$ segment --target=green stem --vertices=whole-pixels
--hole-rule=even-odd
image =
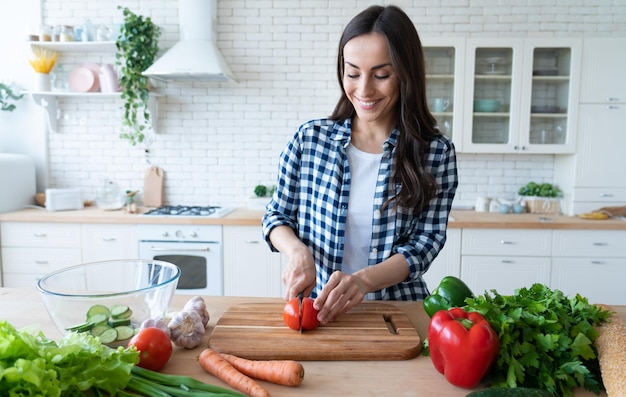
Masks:
[[[205,383],[191,377],[185,376],[165,374],[149,370],[136,366],[131,369],[132,375],[138,377],[152,381],[160,385],[170,386],[174,388],[179,388],[183,391],[182,387],[185,387],[193,391],[201,391],[215,394],[216,396],[221,395],[235,397],[241,397],[245,395],[222,387]]]

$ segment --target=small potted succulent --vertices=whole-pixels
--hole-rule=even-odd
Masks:
[[[547,183],[536,183],[531,181],[518,190],[518,194],[530,213],[547,213],[558,214],[560,211],[560,205],[562,194],[561,190],[553,184]]]
[[[251,209],[264,209],[276,189],[276,186],[257,185],[254,189],[254,197],[251,197],[248,201],[247,207]]]

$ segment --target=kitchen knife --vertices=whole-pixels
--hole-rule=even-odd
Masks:
[[[303,313],[303,292],[300,292],[298,295],[299,307],[298,314],[299,312],[299,332],[302,333],[302,329]]]

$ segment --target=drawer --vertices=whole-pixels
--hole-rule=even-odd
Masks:
[[[626,262],[626,231],[614,231],[610,230],[602,231],[574,230],[560,230],[554,231],[553,240],[553,256],[558,257],[617,257],[622,257]]]
[[[48,273],[62,268],[80,264],[81,262],[81,252],[80,248],[47,248],[39,249],[8,247],[2,247],[2,270],[5,277],[8,273],[35,274],[42,276]]]
[[[573,192],[573,199],[577,202],[589,202],[612,203],[616,202],[621,203],[626,202],[626,188],[620,188],[612,187],[600,188],[596,187],[592,188],[586,188],[576,187]]]
[[[550,256],[551,252],[552,230],[526,230],[494,229],[464,229],[462,237],[462,255],[495,255],[518,256]]]
[[[567,295],[572,296],[579,294],[589,299],[590,303],[600,303],[622,305],[626,305],[626,291],[623,287],[623,281],[626,277],[626,260],[622,258],[563,258],[554,258],[552,265],[552,273],[551,280],[554,288],[559,289]]]
[[[46,223],[20,222],[3,222],[0,224],[1,230],[0,235],[3,247],[11,246],[12,247],[81,247],[81,232],[80,224]]]

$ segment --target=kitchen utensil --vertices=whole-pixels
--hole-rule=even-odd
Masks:
[[[269,303],[250,303],[233,306],[227,309],[218,321],[210,337],[209,346],[219,351],[253,359],[336,360],[403,360],[415,357],[420,353],[422,345],[418,333],[404,312],[397,307],[388,304],[376,302],[363,302],[355,307],[335,321],[312,330],[300,333],[287,327],[282,318],[284,303],[278,302]]]
[[[450,102],[447,100],[443,98],[435,98],[433,101],[433,112],[442,112],[448,109]]]
[[[144,181],[144,191],[143,204],[147,207],[158,207],[162,205],[164,171],[160,168],[156,166],[152,166],[145,170]]]

